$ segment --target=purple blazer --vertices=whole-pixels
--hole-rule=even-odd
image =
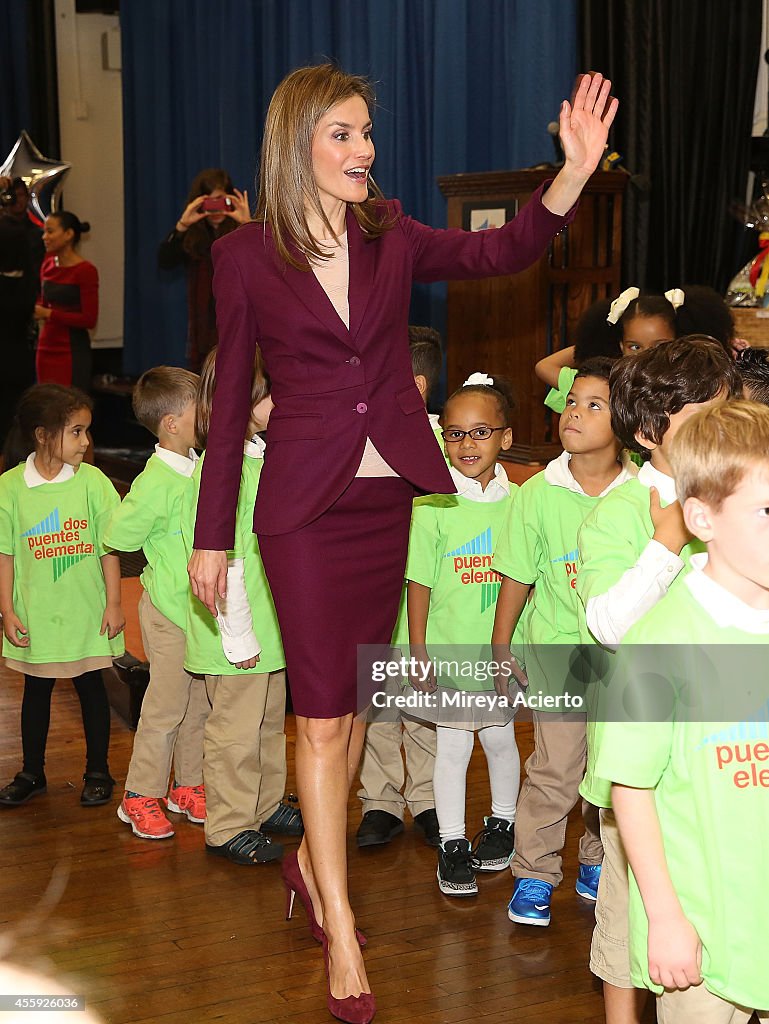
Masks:
[[[512,221],[500,229],[477,232],[432,229],[404,215],[397,200],[386,204],[396,223],[378,239],[367,242],[350,209],[347,213],[350,328],[345,327],[312,271],[300,271],[278,260],[269,228],[254,221],[216,241],[212,249],[218,333],[217,380],[196,521],[195,548],[225,550],[233,544],[244,435],[250,412],[250,384],[255,348],[259,344],[272,384],[273,409],[267,433],[267,449],[254,515],[254,531],[267,535],[294,532],[326,512],[356,476],[367,434],[392,468],[423,493],[449,493],[455,490],[438,448],[412,373],[407,330],[412,282],[479,278],[516,273],[538,259],[553,236],[574,217],[553,215],[542,205],[540,188]]]

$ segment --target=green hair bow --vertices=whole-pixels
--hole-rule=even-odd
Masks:
[[[557,388],[551,388],[544,401],[545,405],[560,415],[565,410],[567,397],[572,388],[573,384],[578,372],[577,369],[569,367],[562,367],[559,373]]]

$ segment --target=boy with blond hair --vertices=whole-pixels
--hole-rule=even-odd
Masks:
[[[203,680],[187,672],[184,667],[188,594],[187,557],[181,534],[181,506],[196,463],[195,411],[199,377],[184,369],[162,366],[147,370],[135,385],[132,402],[137,420],[159,438],[155,450],[111,520],[104,543],[116,551],[143,550],[148,563],[141,576],[144,591],[138,605],[143,644],[150,664],[150,682],[144,697],[119,816],[141,839],[168,839],[175,833],[159,802],[168,792],[167,807],[199,823],[205,821],[205,798],[202,769],[204,728],[210,709]],[[174,779],[169,793],[168,786],[172,759],[174,764]]]
[[[766,664],[769,640],[769,408],[739,400],[701,411],[682,425],[668,452],[686,527],[707,549],[691,558],[691,569],[681,584],[628,631],[620,647],[612,686],[621,705],[636,711],[601,724],[597,771],[612,782],[612,802],[631,870],[630,907],[631,974],[634,984],[655,990],[660,1024],[746,1024],[755,1010],[761,1020],[769,1020],[769,991],[765,966],[769,959],[768,904],[766,894],[766,852],[769,847],[769,820],[766,791],[769,787]],[[650,674],[670,686],[663,707],[649,706]]]

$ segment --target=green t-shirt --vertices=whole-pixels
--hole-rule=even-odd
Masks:
[[[539,691],[556,696],[566,692],[582,694],[584,686],[580,665],[581,659],[573,657],[574,646],[580,643],[578,600],[576,590],[578,556],[577,536],[584,519],[601,499],[551,481],[568,473],[567,462],[561,457],[540,473],[525,482],[515,496],[494,556],[494,567],[502,574],[523,584],[535,584],[533,594],[522,612],[513,640],[514,651],[526,668],[531,691]]]
[[[510,506],[510,496],[495,502],[477,502],[463,496],[438,494],[415,498],[405,578],[431,589],[426,636],[427,645],[455,648],[459,645],[470,645],[475,652],[490,643],[501,578],[492,563],[496,542]],[[474,679],[463,679],[456,683],[458,688],[479,691],[489,687]],[[511,485],[511,495],[516,489]],[[443,683],[450,685],[448,678]]]
[[[404,583],[395,626],[394,628],[392,642],[394,646],[407,646],[409,641],[408,628],[407,601],[407,588],[405,583]],[[448,460],[445,454],[444,443],[441,434],[442,429],[437,419],[430,415],[430,424],[443,455],[448,463]]]
[[[100,557],[106,553],[103,540],[105,527],[120,498],[110,481],[99,469],[83,463],[69,480],[30,487],[24,482],[24,463],[0,476],[0,552],[14,558],[13,611],[27,628],[31,644],[25,648],[16,648],[3,637],[3,655],[16,661],[39,665],[74,662],[93,657],[117,657],[125,651],[122,633],[112,640],[99,633],[106,605],[106,590]]]
[[[690,701],[678,701],[669,720],[662,722],[608,722],[598,726],[600,745],[597,768],[603,776],[630,788],[653,789],[669,873],[683,910],[702,940],[702,973],[706,987],[721,998],[750,1008],[769,1009],[769,984],[766,979],[766,965],[769,961],[769,898],[766,877],[769,842],[769,732],[765,684],[756,688],[758,703],[746,721],[688,721],[681,711]],[[750,633],[741,628],[721,625],[700,599],[701,572],[692,571],[685,581],[629,630],[618,651],[616,679],[642,704],[648,684],[643,672],[653,654],[652,645],[669,645],[658,660],[666,663],[665,678],[694,690],[700,700],[712,700],[714,708],[730,703],[729,688],[741,683],[718,672],[708,672],[703,653],[720,645],[743,645],[735,657],[750,651],[759,664],[769,633]],[[630,942],[632,983],[661,992],[649,979],[647,952],[647,920],[641,896],[630,872]],[[740,693],[741,714],[752,697],[746,690]]]
[[[613,668],[614,656],[598,645],[587,628],[584,609],[591,598],[604,594],[619,581],[626,571],[633,567],[653,536],[654,528],[649,509],[650,491],[643,483],[633,479],[623,484],[600,500],[579,531],[578,542],[580,557],[576,589],[580,600],[579,627],[583,644],[595,646],[590,659],[594,679],[608,686]],[[600,807],[611,807],[610,783],[596,775],[597,742],[593,721],[588,721],[588,750],[586,772],[580,788],[581,795],[591,803]],[[704,551],[704,545],[696,539],[685,546],[679,554],[685,565],[672,584],[667,596],[680,586],[687,573],[691,554]]]
[[[234,557],[243,559],[246,590],[252,617],[254,631],[262,649],[254,673],[266,673],[280,670],[286,666],[276,612],[259,552],[257,538],[253,531],[253,512],[263,459],[244,456],[236,515],[235,546],[231,553]],[[225,657],[217,621],[189,590],[187,609],[187,638],[184,668],[195,674],[232,675],[242,673]],[[200,459],[192,476],[192,485],[184,494],[182,512],[182,532],[186,549],[191,555],[203,459]]]
[[[148,563],[141,575],[141,582],[154,606],[168,619],[181,629],[185,630],[189,587],[187,572],[187,556],[181,532],[181,512],[183,495],[190,486],[190,478],[172,468],[154,453],[148,461],[144,470],[136,478],[121,505],[115,509],[105,534],[105,545],[117,551],[143,550]]]

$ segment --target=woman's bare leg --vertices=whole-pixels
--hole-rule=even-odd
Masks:
[[[337,719],[313,719],[296,716],[296,776],[306,834],[298,852],[300,867],[311,897],[318,921],[322,926],[328,939],[332,995],[339,998],[370,991],[360,950],[354,932],[355,925],[348,894],[346,846],[347,808],[350,785],[358,766],[365,729],[365,721],[354,721],[352,714]]]

